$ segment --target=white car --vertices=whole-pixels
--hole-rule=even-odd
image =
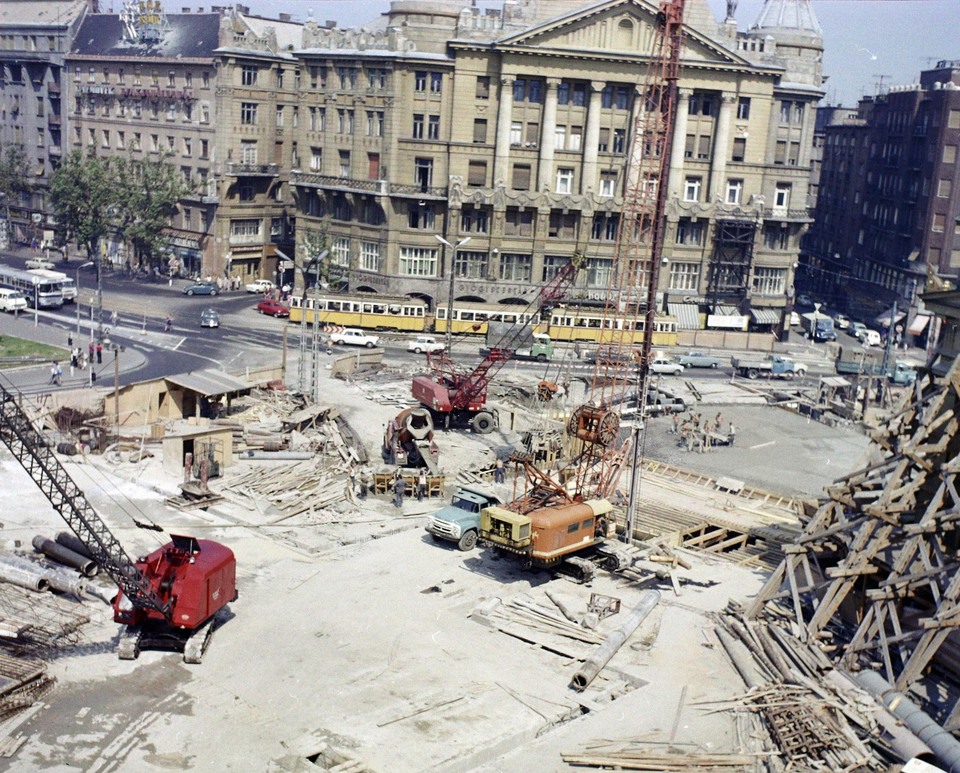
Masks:
[[[379,336],[371,335],[359,329],[353,328],[346,328],[341,331],[331,334],[330,339],[333,344],[361,346],[372,348],[379,345]]]
[[[649,372],[653,373],[671,375],[680,375],[684,370],[684,366],[678,362],[662,357],[656,357],[649,362]]]
[[[272,281],[265,279],[258,279],[245,285],[245,289],[247,293],[262,294],[272,292],[276,286]]]
[[[28,258],[25,263],[26,269],[40,269],[51,270],[55,268],[55,264],[51,261],[43,257]]]
[[[418,354],[425,353],[433,353],[445,350],[445,343],[431,336],[419,336],[414,340],[407,343],[407,350]]]

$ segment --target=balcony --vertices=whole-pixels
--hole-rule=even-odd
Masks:
[[[229,244],[235,246],[263,245],[265,239],[259,234],[231,234],[229,237]]]
[[[812,223],[813,219],[808,209],[789,209],[785,207],[773,207],[763,212],[764,220],[784,221]]]
[[[47,122],[49,126],[54,127],[60,127],[62,124],[62,119],[60,115],[52,112],[47,114]]]
[[[279,177],[279,165],[270,163],[266,164],[233,162],[226,162],[226,174],[235,177],[251,176],[270,177]]]
[[[292,184],[351,193],[370,193],[383,196],[393,196],[426,200],[447,201],[447,189],[415,185],[406,185],[398,184],[385,180],[360,180],[344,177],[331,176],[308,172],[294,172],[292,176]]]
[[[46,83],[47,87],[47,90],[50,95],[61,95],[61,87],[59,82],[54,81],[50,81]]]

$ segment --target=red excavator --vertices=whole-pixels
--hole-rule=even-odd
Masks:
[[[226,606],[237,598],[236,581],[236,561],[232,551],[219,543],[187,536],[171,535],[171,542],[133,562],[55,456],[46,439],[33,425],[10,391],[0,385],[0,439],[24,468],[103,570],[118,584],[119,592],[114,601],[114,620],[125,626],[118,650],[121,659],[135,659],[143,647],[182,652],[186,663],[199,663]]]

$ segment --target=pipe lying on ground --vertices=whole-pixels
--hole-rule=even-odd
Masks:
[[[77,536],[70,532],[58,532],[55,538],[57,543],[74,552],[91,559],[95,559],[93,553]]]
[[[96,562],[54,541],[37,534],[32,541],[33,547],[46,556],[57,562],[78,570],[85,576],[90,577],[96,574],[99,568]]]
[[[660,598],[659,592],[651,590],[642,592],[640,601],[618,629],[614,630],[584,663],[582,667],[575,673],[570,686],[576,690],[582,691],[590,684],[600,671],[632,634],[649,613],[655,608]]]
[[[937,762],[949,773],[960,773],[960,743],[946,730],[924,712],[902,692],[895,690],[880,674],[870,671],[865,671],[855,675],[855,681],[875,697],[914,734],[933,751],[937,758]],[[921,757],[925,761],[932,761]]]
[[[49,586],[49,581],[44,577],[42,568],[32,564],[25,566],[23,562],[8,556],[0,556],[0,579],[23,588],[38,592],[45,591]]]
[[[50,589],[63,593],[69,593],[77,597],[82,599],[86,589],[86,582],[85,578],[77,574],[67,572],[55,569],[48,569],[44,572],[43,577],[49,584]]]

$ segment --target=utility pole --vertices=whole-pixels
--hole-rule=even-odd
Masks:
[[[119,440],[120,430],[119,431],[120,424],[119,417],[120,413],[119,408],[119,355],[124,347],[113,344],[114,362],[114,437]]]
[[[472,237],[465,237],[455,244],[451,244],[447,239],[435,234],[435,238],[444,246],[451,249],[451,258],[449,262],[445,267],[448,272],[448,283],[447,306],[445,340],[447,356],[450,355],[452,343],[452,327],[455,269],[456,258],[458,249],[469,242]]]

